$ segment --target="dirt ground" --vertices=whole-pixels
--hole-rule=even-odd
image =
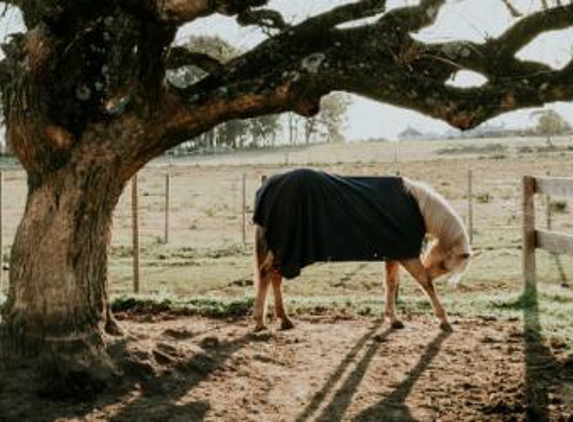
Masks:
[[[7,421],[250,421],[332,421],[347,420],[370,421],[466,421],[573,420],[573,357],[558,344],[541,342],[517,320],[502,320],[491,317],[454,318],[454,333],[441,333],[431,318],[418,316],[405,317],[405,330],[391,331],[377,318],[329,316],[299,316],[296,329],[284,332],[274,330],[253,334],[246,318],[230,320],[148,314],[123,316],[122,324],[131,334],[130,340],[117,343],[110,348],[111,355],[120,356],[124,377],[95,399],[86,402],[52,401],[38,398],[29,388],[34,382],[22,370],[17,374],[0,371],[0,421]]]

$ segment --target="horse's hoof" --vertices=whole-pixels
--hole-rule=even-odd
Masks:
[[[260,325],[258,324],[254,327],[253,332],[256,333],[258,333],[267,330],[267,327],[264,325]]]
[[[387,321],[392,329],[397,329],[397,330],[406,328],[405,327],[404,325],[401,321],[397,319],[387,319]]]
[[[443,322],[441,322],[439,326],[442,331],[447,332],[453,332],[453,328],[449,322],[445,321]]]
[[[280,328],[282,330],[289,330],[294,328],[294,323],[288,318],[283,318],[281,319]]]

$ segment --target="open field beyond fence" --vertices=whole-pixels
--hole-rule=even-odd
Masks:
[[[465,220],[468,216],[468,170],[472,172],[472,205],[475,248],[486,252],[472,266],[465,281],[497,283],[520,279],[520,180],[524,174],[563,176],[571,176],[573,153],[564,139],[554,151],[536,152],[544,148],[542,140],[534,139],[510,141],[493,140],[403,143],[370,143],[314,146],[305,149],[252,152],[233,155],[156,161],[141,171],[138,176],[141,261],[141,289],[143,293],[170,296],[205,295],[232,296],[243,295],[251,277],[252,227],[250,223],[254,194],[263,176],[302,166],[353,175],[400,174],[430,183],[450,201]],[[292,283],[288,287],[303,296],[320,295],[370,294],[362,287],[380,284],[380,264],[322,264],[307,269],[302,283]],[[132,222],[130,186],[128,186],[116,209],[113,228],[110,267],[110,287],[114,294],[131,292],[132,288]],[[11,243],[25,204],[26,184],[22,170],[4,170],[4,222],[3,227],[4,261],[7,262]],[[540,253],[540,280],[568,282],[567,275],[572,274],[570,261],[566,257],[557,258]],[[552,228],[572,232],[571,204],[554,197],[551,207]],[[166,174],[169,174],[169,218],[168,243],[165,243]],[[538,202],[538,225],[544,226],[547,202],[544,198]],[[246,216],[245,234],[247,245],[243,245],[243,176],[245,180]]]
[[[350,175],[400,174],[430,183],[450,201],[464,219],[468,219],[468,170],[472,171],[472,207],[475,248],[485,251],[473,264],[466,278],[468,288],[477,283],[491,283],[492,287],[500,283],[520,281],[521,215],[521,176],[528,174],[538,175],[571,176],[573,154],[566,139],[558,143],[554,151],[544,151],[543,139],[516,140],[491,140],[405,143],[370,143],[314,146],[305,149],[251,152],[232,155],[155,161],[138,174],[139,225],[141,256],[141,293],[180,298],[199,295],[236,297],[251,294],[252,248],[252,227],[250,223],[255,190],[260,186],[262,176],[304,166]],[[301,282],[286,285],[297,296],[319,296],[372,295],[370,288],[380,287],[382,265],[375,263],[321,264],[307,269]],[[110,261],[110,287],[113,294],[131,293],[133,276],[131,187],[127,186],[115,212]],[[20,169],[4,170],[4,222],[3,227],[4,261],[7,262],[11,243],[25,204],[25,175]],[[570,259],[539,253],[539,278],[544,281],[567,285],[573,268]],[[551,219],[553,229],[572,232],[571,204],[553,197]],[[169,175],[169,217],[168,242],[165,243],[166,176]],[[538,225],[545,226],[547,199],[538,200]],[[245,181],[246,215],[245,236],[247,244],[243,245],[243,177]]]

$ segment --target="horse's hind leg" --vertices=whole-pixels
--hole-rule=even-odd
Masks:
[[[285,330],[290,329],[294,327],[294,325],[287,315],[286,309],[284,304],[282,280],[282,276],[279,271],[273,270],[271,273],[271,281],[273,289],[273,293],[275,301],[275,309],[277,316],[280,320],[280,329]]]
[[[266,300],[268,292],[268,288],[270,283],[270,273],[266,270],[257,269],[255,278],[256,290],[256,297],[254,307],[254,311],[253,315],[255,322],[255,331],[259,331],[266,328]]]
[[[256,296],[254,306],[253,317],[255,321],[255,331],[259,331],[265,329],[266,306],[266,301],[271,274],[270,265],[272,258],[264,240],[263,229],[257,226],[256,228],[255,249],[255,278],[254,283],[256,290]]]
[[[385,308],[384,313],[385,319],[393,329],[398,329],[404,328],[404,324],[400,320],[396,318],[395,311],[395,302],[399,285],[399,263],[396,261],[387,261],[385,264],[386,269],[385,286]]]
[[[452,331],[452,328],[448,320],[446,311],[439,298],[432,280],[422,263],[419,259],[404,260],[401,263],[408,272],[412,275],[422,288],[430,299],[433,310],[436,317],[440,323],[440,328],[445,331]]]

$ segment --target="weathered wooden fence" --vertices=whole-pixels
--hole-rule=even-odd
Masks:
[[[563,233],[546,230],[536,229],[535,218],[535,194],[541,194],[550,197],[556,196],[573,198],[573,178],[562,178],[540,177],[524,176],[522,183],[523,239],[523,245],[522,264],[524,281],[528,287],[536,284],[536,249],[542,249],[555,254],[564,254],[573,256],[573,236]],[[548,200],[548,207],[551,202]]]

